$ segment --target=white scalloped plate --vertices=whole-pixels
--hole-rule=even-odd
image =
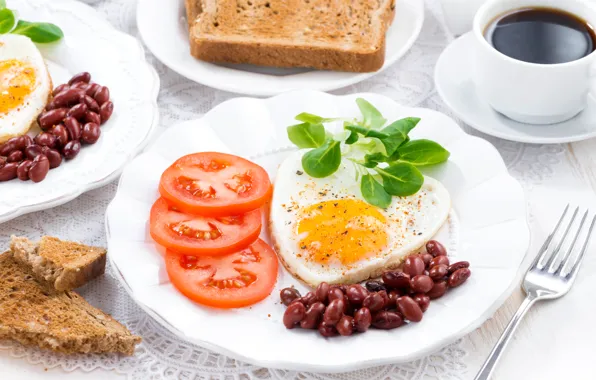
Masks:
[[[151,52],[162,62],[176,72],[194,81],[216,89],[255,96],[271,96],[291,90],[299,90],[306,89],[324,91],[330,91],[357,83],[379,73],[394,63],[410,49],[420,33],[424,19],[424,2],[420,0],[400,0],[396,1],[395,18],[387,33],[385,62],[382,68],[376,72],[368,73],[355,73],[319,70],[270,68],[250,65],[220,65],[198,60],[191,56],[190,52],[186,14],[183,0],[172,0],[165,2],[161,0],[139,0],[137,7],[137,23],[141,37]]]
[[[357,94],[340,97],[318,92],[300,91],[288,93],[268,99],[235,98],[217,106],[200,119],[173,126],[161,135],[157,142],[124,169],[116,196],[107,209],[106,220],[109,258],[116,272],[131,295],[150,315],[182,338],[221,353],[262,366],[306,371],[339,372],[378,365],[410,361],[432,353],[477,328],[496,311],[517,284],[518,269],[529,243],[524,194],[520,184],[510,176],[497,150],[485,140],[467,135],[448,117],[433,110],[402,107],[388,98],[373,94]],[[300,112],[309,112],[329,117],[358,115],[358,110],[354,99],[363,97],[379,108],[390,121],[408,115],[423,119],[411,135],[415,138],[430,138],[444,145],[452,153],[448,162],[424,172],[441,181],[450,192],[454,206],[449,219],[437,238],[447,243],[453,260],[470,260],[473,274],[466,284],[432,303],[422,322],[390,331],[374,330],[347,338],[324,339],[312,331],[286,330],[281,321],[285,307],[278,302],[280,288],[293,285],[304,291],[304,287],[280,266],[277,285],[271,296],[250,308],[231,310],[215,310],[193,303],[180,294],[170,283],[165,272],[161,248],[155,245],[148,233],[149,211],[158,194],[157,188],[162,171],[181,155],[208,150],[229,152],[248,158],[263,166],[274,180],[278,165],[293,148],[287,138],[285,127],[293,122],[293,117]],[[269,240],[265,230],[261,238]]]
[[[51,171],[43,182],[35,183],[16,180],[0,183],[0,223],[24,214],[57,206],[72,200],[83,193],[111,182],[118,176],[126,163],[144,147],[158,121],[157,95],[159,90],[159,79],[154,69],[146,62],[143,48],[136,39],[115,29],[91,7],[74,0],[8,0],[8,7],[16,10],[23,19],[34,21],[50,21],[60,26],[66,35],[60,43],[47,45],[38,45],[46,61],[55,85],[66,82],[73,74],[83,71],[90,71],[93,80],[109,87],[115,107],[112,117],[102,128],[102,136],[96,144],[84,147],[77,158]]]

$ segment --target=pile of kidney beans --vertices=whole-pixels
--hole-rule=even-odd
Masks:
[[[72,77],[68,83],[57,86],[52,93],[53,97],[36,120],[43,131],[33,138],[27,135],[12,138],[0,146],[0,181],[6,181],[18,178],[23,181],[30,180],[37,182],[44,180],[50,170],[61,165],[63,158],[70,160],[76,157],[80,151],[82,144],[94,144],[99,138],[101,134],[100,126],[111,117],[114,105],[110,98],[109,89],[96,83],[91,82],[91,75],[87,72],[82,72]]]
[[[318,285],[314,292],[309,292],[303,296],[294,288],[283,288],[280,293],[281,302],[287,306],[283,319],[284,327],[291,329],[298,326],[304,329],[317,329],[322,336],[329,337],[337,335],[348,336],[356,332],[365,332],[371,327],[387,330],[400,327],[407,322],[421,322],[424,312],[428,309],[431,300],[442,297],[449,289],[462,285],[471,275],[468,262],[462,261],[450,264],[445,247],[439,242],[432,240],[426,244],[426,253],[418,254],[407,257],[400,270],[385,271],[382,276],[382,281],[374,280],[367,281],[364,286],[359,284],[347,285],[330,285],[324,282]]]

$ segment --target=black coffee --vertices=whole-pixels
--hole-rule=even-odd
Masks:
[[[546,64],[552,64],[563,63],[577,60],[590,54],[596,49],[596,34],[592,26],[579,17],[564,11],[552,8],[537,7],[516,10],[498,17],[485,29],[485,37],[498,51],[512,58],[531,63]]]

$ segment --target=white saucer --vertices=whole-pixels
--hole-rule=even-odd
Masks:
[[[435,69],[435,82],[438,92],[444,101],[460,119],[477,130],[487,134],[508,140],[527,143],[544,144],[565,143],[585,140],[596,136],[596,100],[590,95],[587,108],[577,116],[565,122],[551,125],[532,125],[520,123],[512,120],[493,110],[479,95],[473,80],[474,64],[473,52],[474,36],[471,31],[451,43],[440,56]]]

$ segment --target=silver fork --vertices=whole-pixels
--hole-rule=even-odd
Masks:
[[[526,273],[523,283],[523,288],[526,293],[526,297],[504,331],[474,380],[488,380],[492,373],[501,355],[519,324],[522,318],[536,301],[556,299],[568,293],[576,278],[580,266],[585,255],[596,220],[596,216],[593,217],[586,233],[584,227],[588,214],[588,209],[583,215],[578,227],[572,227],[580,208],[575,209],[560,238],[554,238],[563,223],[569,208],[568,204],[551,234],[547,238],[534,261]],[[577,257],[573,261],[572,252],[583,230],[583,244]],[[573,236],[571,242],[566,250],[561,249],[569,236]]]

